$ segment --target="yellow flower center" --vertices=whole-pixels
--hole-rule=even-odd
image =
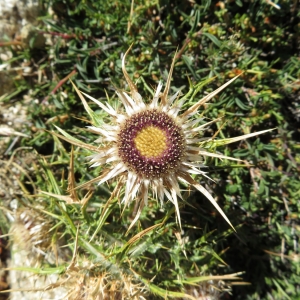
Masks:
[[[154,158],[160,157],[163,152],[167,149],[167,140],[165,132],[159,128],[154,126],[150,126],[143,128],[137,135],[134,139],[134,142],[136,147],[139,151],[141,155],[147,158],[153,157]]]

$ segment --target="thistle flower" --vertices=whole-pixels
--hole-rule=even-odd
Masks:
[[[12,236],[14,243],[19,250],[24,250],[33,255],[33,257],[38,259],[41,256],[45,256],[47,251],[51,245],[51,238],[49,235],[49,231],[51,227],[51,222],[45,218],[41,216],[35,211],[31,209],[27,208],[22,208],[17,211],[14,222],[12,225],[11,230]]]
[[[67,272],[67,280],[62,280],[62,286],[68,290],[68,292],[64,299],[76,300],[79,299],[86,300],[90,299],[113,300],[125,300],[129,299],[138,300],[146,300],[147,290],[143,285],[135,282],[134,278],[124,274],[118,279],[112,277],[107,273],[101,273],[101,272],[95,275],[91,270],[89,277],[84,273],[88,271],[88,261],[86,266],[82,269],[76,265],[76,271]]]
[[[79,91],[73,83],[75,89],[81,99],[86,110],[91,117],[94,125],[87,127],[93,132],[102,136],[94,142],[101,144],[99,148],[79,141],[61,129],[57,127],[64,136],[57,135],[73,144],[92,151],[96,153],[89,157],[93,167],[108,166],[103,173],[80,187],[96,182],[100,185],[118,177],[126,184],[122,202],[126,206],[133,201],[137,201],[138,207],[137,213],[129,228],[129,230],[138,219],[144,206],[147,205],[149,191],[163,204],[164,199],[170,200],[175,207],[179,225],[181,226],[178,198],[182,198],[179,182],[192,186],[206,196],[233,229],[232,225],[213,197],[192,175],[208,177],[203,170],[203,157],[213,157],[222,159],[239,160],[230,157],[205,150],[204,145],[217,146],[227,144],[266,132],[267,130],[234,138],[220,140],[204,139],[200,133],[219,119],[200,125],[201,118],[197,116],[199,108],[235,80],[238,76],[232,79],[194,104],[184,112],[180,113],[182,107],[187,99],[187,95],[179,98],[179,91],[169,97],[170,84],[175,61],[174,57],[164,90],[161,81],[157,86],[153,99],[148,105],[144,102],[135,85],[130,78],[125,67],[125,60],[130,49],[129,47],[122,60],[122,71],[130,89],[130,94],[120,90],[116,92],[126,111],[118,111],[106,103],[104,104],[87,94]],[[96,114],[89,108],[84,96],[93,101],[111,117],[111,124],[100,125]],[[121,189],[123,184],[118,184],[116,189]]]

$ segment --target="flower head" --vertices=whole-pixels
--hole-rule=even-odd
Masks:
[[[103,183],[120,176],[126,185],[122,202],[127,205],[133,201],[138,201],[139,209],[130,227],[137,221],[143,208],[147,204],[149,189],[154,197],[163,203],[164,199],[168,199],[174,204],[179,224],[181,226],[178,199],[182,198],[179,181],[192,186],[205,195],[216,208],[227,222],[233,227],[228,219],[212,196],[191,174],[198,176],[207,176],[203,170],[203,157],[207,156],[226,159],[237,160],[226,156],[205,150],[204,145],[212,144],[216,146],[229,143],[265,132],[265,131],[224,140],[204,139],[200,133],[208,126],[219,119],[211,121],[205,124],[200,124],[201,120],[197,115],[199,107],[208,101],[238,77],[232,79],[216,90],[204,97],[184,112],[180,114],[181,108],[188,97],[179,97],[179,92],[169,97],[170,82],[175,61],[174,57],[165,87],[162,92],[162,83],[158,84],[152,100],[148,105],[144,102],[135,85],[130,78],[125,67],[125,60],[130,47],[122,59],[122,70],[130,89],[130,94],[117,89],[117,94],[125,109],[121,112],[116,110],[107,103],[100,102],[87,94],[81,92],[74,86],[86,109],[94,122],[94,126],[89,126],[90,130],[102,136],[94,142],[102,144],[100,148],[85,144],[75,139],[62,130],[58,128],[64,136],[59,136],[72,143],[95,152],[90,158],[93,167],[109,165],[105,172],[84,185],[94,182]],[[102,109],[111,116],[111,124],[100,125],[95,114],[89,107],[84,96],[96,103]],[[122,185],[117,185],[117,190]]]

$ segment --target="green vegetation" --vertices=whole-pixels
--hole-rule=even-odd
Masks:
[[[219,2],[206,0],[200,1],[77,1],[40,0],[41,11],[36,31],[27,46],[7,45],[14,54],[9,63],[14,67],[26,62],[32,67],[30,76],[19,75],[14,77],[15,91],[0,97],[1,107],[8,109],[16,100],[28,105],[27,120],[22,132],[30,137],[22,137],[7,151],[14,138],[1,150],[0,157],[3,168],[0,179],[13,178],[8,181],[15,190],[12,197],[3,197],[0,213],[0,226],[2,234],[8,234],[7,211],[12,214],[11,199],[17,199],[19,204],[17,215],[25,211],[39,224],[39,218],[47,219],[46,226],[41,226],[41,233],[48,236],[47,241],[37,247],[47,253],[56,253],[56,259],[52,263],[40,256],[40,267],[28,270],[43,275],[54,273],[61,274],[62,280],[69,276],[65,286],[73,288],[75,282],[86,283],[79,294],[84,300],[84,293],[95,291],[99,282],[107,284],[101,291],[113,293],[113,289],[119,289],[125,300],[143,295],[147,299],[190,298],[196,290],[208,293],[211,276],[216,276],[213,284],[224,292],[210,292],[214,299],[265,299],[299,299],[300,289],[299,248],[298,243],[300,232],[300,131],[300,42],[300,12],[297,1],[280,1],[280,10],[268,1],[237,1]],[[99,176],[103,168],[90,168],[86,158],[93,152],[72,146],[51,132],[59,133],[54,125],[58,126],[74,137],[95,146],[96,136],[84,128],[90,124],[90,120],[69,79],[82,91],[117,108],[121,106],[114,92],[114,86],[125,90],[126,82],[121,69],[121,58],[132,43],[133,48],[127,59],[126,69],[144,98],[150,100],[160,79],[165,83],[174,53],[178,49],[171,87],[172,94],[180,88],[183,95],[189,91],[189,81],[194,87],[200,82],[208,81],[196,98],[192,97],[184,106],[185,110],[207,93],[211,92],[235,76],[241,74],[239,78],[198,111],[205,121],[223,118],[203,133],[205,137],[212,137],[217,131],[220,138],[228,138],[272,128],[277,129],[259,136],[217,148],[225,155],[245,160],[249,163],[247,167],[232,162],[209,158],[205,161],[209,175],[215,182],[202,177],[201,182],[215,198],[237,231],[236,234],[203,195],[193,190],[185,190],[184,195],[185,202],[180,201],[182,230],[180,235],[173,204],[166,201],[163,207],[151,198],[135,226],[127,233],[137,208],[133,204],[126,209],[119,203],[124,191],[119,195],[111,194],[118,182],[113,180],[107,185],[93,184],[83,189],[71,189]],[[90,101],[90,106],[104,122],[109,121],[106,113]],[[45,36],[47,43],[36,47],[35,42],[39,35]],[[31,251],[32,236],[24,237],[27,249]],[[127,283],[137,294],[132,294],[124,287]],[[13,176],[14,168],[18,169],[19,177]],[[226,292],[232,284],[231,296]],[[122,299],[115,292],[114,299]],[[15,188],[12,180],[19,184]]]

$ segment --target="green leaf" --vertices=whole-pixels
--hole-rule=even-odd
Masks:
[[[209,38],[216,46],[221,47],[221,43],[216,36],[213,35],[209,33],[205,32],[204,32],[201,34]]]

